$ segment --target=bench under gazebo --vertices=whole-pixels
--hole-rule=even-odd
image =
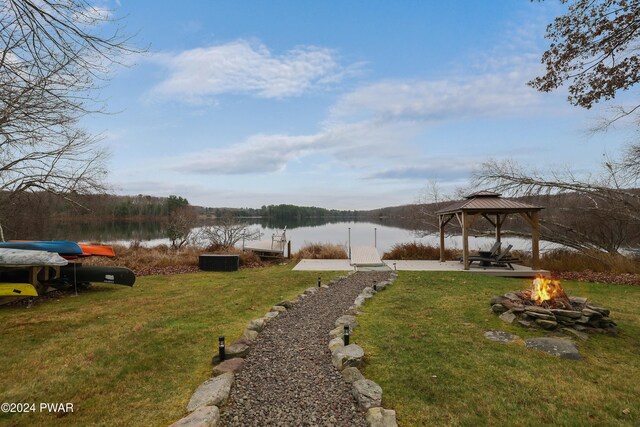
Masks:
[[[519,214],[532,228],[532,270],[539,270],[539,213],[544,207],[529,204],[514,200],[504,198],[498,193],[487,191],[481,191],[468,196],[463,200],[455,202],[436,212],[438,218],[440,237],[440,262],[445,262],[445,226],[455,217],[462,229],[464,270],[470,270],[468,236],[470,227],[480,218],[487,220],[495,229],[495,237],[497,242],[501,242],[501,228],[508,216],[512,214]]]

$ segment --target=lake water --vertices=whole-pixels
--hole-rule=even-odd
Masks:
[[[350,239],[352,246],[376,246],[381,253],[388,251],[396,244],[416,241],[434,246],[439,246],[439,238],[438,234],[419,237],[413,231],[392,225],[385,225],[369,222],[341,221],[343,222],[309,224],[307,220],[307,224],[296,224],[287,228],[287,237],[291,242],[294,253],[307,243],[328,243],[342,245],[346,248]],[[130,244],[133,240],[137,240],[144,246],[153,246],[171,243],[168,239],[162,237],[162,232],[158,229],[158,234],[154,236],[146,235],[147,238],[132,238],[131,235],[103,240],[104,243]],[[273,233],[281,233],[283,225],[266,222],[260,223],[255,222],[248,225],[249,229],[259,230],[263,240],[270,240]],[[527,251],[531,251],[531,240],[516,237],[502,236],[503,245],[513,244],[514,249]],[[469,245],[471,250],[486,249],[490,248],[495,240],[490,237],[469,237]],[[449,249],[462,249],[462,236],[448,236],[445,240],[445,246]],[[556,248],[560,246],[549,242],[540,241],[540,251]]]

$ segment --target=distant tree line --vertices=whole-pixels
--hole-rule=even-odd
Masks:
[[[293,219],[298,220],[308,218],[321,218],[354,219],[358,217],[362,212],[354,210],[340,210],[301,206],[286,204],[280,204],[278,205],[264,205],[260,208],[198,208],[200,213],[212,218],[224,218],[228,217],[243,218],[259,218],[282,219]]]
[[[179,196],[172,195],[167,198],[140,195],[136,196],[115,196],[117,199],[112,207],[107,206],[107,212],[110,212],[115,217],[125,218],[128,217],[148,217],[152,218],[165,217],[169,216],[178,210],[189,206],[188,200]]]
[[[359,211],[327,209],[316,207],[308,207],[285,204],[263,206],[259,208],[237,208],[192,206],[186,198],[179,196],[159,197],[147,195],[126,196],[105,194],[83,195],[79,194],[74,196],[74,204],[47,192],[30,192],[15,195],[8,204],[0,206],[7,216],[16,219],[24,216],[47,217],[54,220],[84,220],[90,218],[109,219],[136,219],[157,220],[171,217],[175,212],[187,209],[195,216],[212,219],[219,218],[259,218],[282,219],[325,218],[336,219],[356,219],[363,214]]]
[[[328,217],[335,218],[354,218],[358,216],[358,211],[352,210],[343,210],[327,209],[316,207],[308,207],[285,204],[281,204],[279,205],[274,205],[262,206],[260,210],[260,216],[269,218],[282,219],[286,219],[290,218],[294,219],[311,218],[324,218]]]
[[[14,220],[25,217],[34,217],[58,220],[67,220],[95,218],[101,219],[110,218],[118,219],[137,218],[157,219],[167,217],[177,210],[187,207],[196,210],[198,208],[190,206],[188,200],[180,196],[156,197],[147,195],[127,196],[121,196],[104,194],[94,195],[74,195],[74,203],[70,203],[64,199],[48,192],[31,192],[14,195],[8,203],[0,206],[3,211],[4,217]]]

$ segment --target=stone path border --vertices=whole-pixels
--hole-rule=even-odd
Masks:
[[[312,287],[307,289],[293,301],[282,301],[274,306],[264,317],[251,321],[244,332],[242,338],[226,348],[226,360],[216,365],[213,371],[214,376],[199,386],[191,398],[187,408],[189,415],[171,425],[195,427],[214,426],[220,425],[220,406],[225,404],[229,396],[236,374],[242,369],[244,362],[243,358],[249,353],[252,344],[270,321],[305,298],[316,293],[319,288]],[[364,288],[348,311],[349,315],[344,315],[335,320],[336,327],[330,334],[329,348],[332,353],[332,362],[341,373],[345,381],[352,384],[352,392],[359,409],[366,412],[365,420],[367,425],[377,427],[390,427],[397,426],[395,412],[381,407],[382,390],[376,383],[365,378],[356,367],[362,365],[364,351],[357,345],[344,346],[341,336],[346,324],[351,330],[358,325],[355,318],[364,302],[393,283],[398,274],[393,272],[389,279]],[[320,288],[326,288],[337,283],[351,275],[351,274],[334,279]],[[213,359],[214,363],[219,361],[216,354]]]
[[[350,314],[339,317],[336,321],[336,328],[330,332],[330,340],[328,346],[332,354],[332,362],[336,368],[341,371],[345,380],[353,384],[353,394],[361,410],[366,411],[366,421],[368,426],[375,427],[397,427],[396,411],[382,408],[382,399],[383,391],[378,384],[364,377],[358,368],[363,365],[364,352],[362,348],[354,344],[344,345],[344,332],[348,327],[349,333],[358,325],[356,317],[360,312],[359,310],[367,300],[393,283],[397,277],[397,272],[392,272],[390,280],[374,283],[373,287],[365,287],[355,300],[353,305],[347,310]]]

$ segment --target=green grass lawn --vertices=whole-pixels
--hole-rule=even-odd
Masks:
[[[577,343],[584,360],[578,361],[564,360],[526,348],[523,343],[501,344],[484,339],[483,333],[490,329],[500,329],[527,338],[544,334],[506,324],[490,312],[488,303],[491,296],[530,287],[530,280],[485,277],[463,273],[401,272],[395,284],[365,304],[352,340],[364,347],[367,361],[363,374],[381,385],[384,391],[383,406],[396,410],[399,424],[405,426],[456,425],[470,426],[487,425],[520,425],[527,426],[550,425],[583,426],[640,425],[640,287],[572,282],[562,283],[569,295],[582,296],[611,309],[611,317],[619,324],[619,337],[596,335]]]
[[[274,303],[294,296],[317,282],[317,273],[290,271],[289,265],[228,273],[202,273],[141,277],[133,288],[110,285],[97,285],[75,297],[70,296],[36,305],[29,309],[22,307],[0,307],[0,356],[3,372],[0,376],[0,402],[70,402],[74,404],[75,412],[60,418],[48,413],[0,414],[0,425],[25,426],[54,425],[155,426],[167,425],[185,415],[185,406],[196,387],[211,375],[211,358],[217,351],[218,335],[225,335],[230,343],[240,336],[249,320],[263,316]],[[323,273],[323,280],[332,278],[338,273]]]

